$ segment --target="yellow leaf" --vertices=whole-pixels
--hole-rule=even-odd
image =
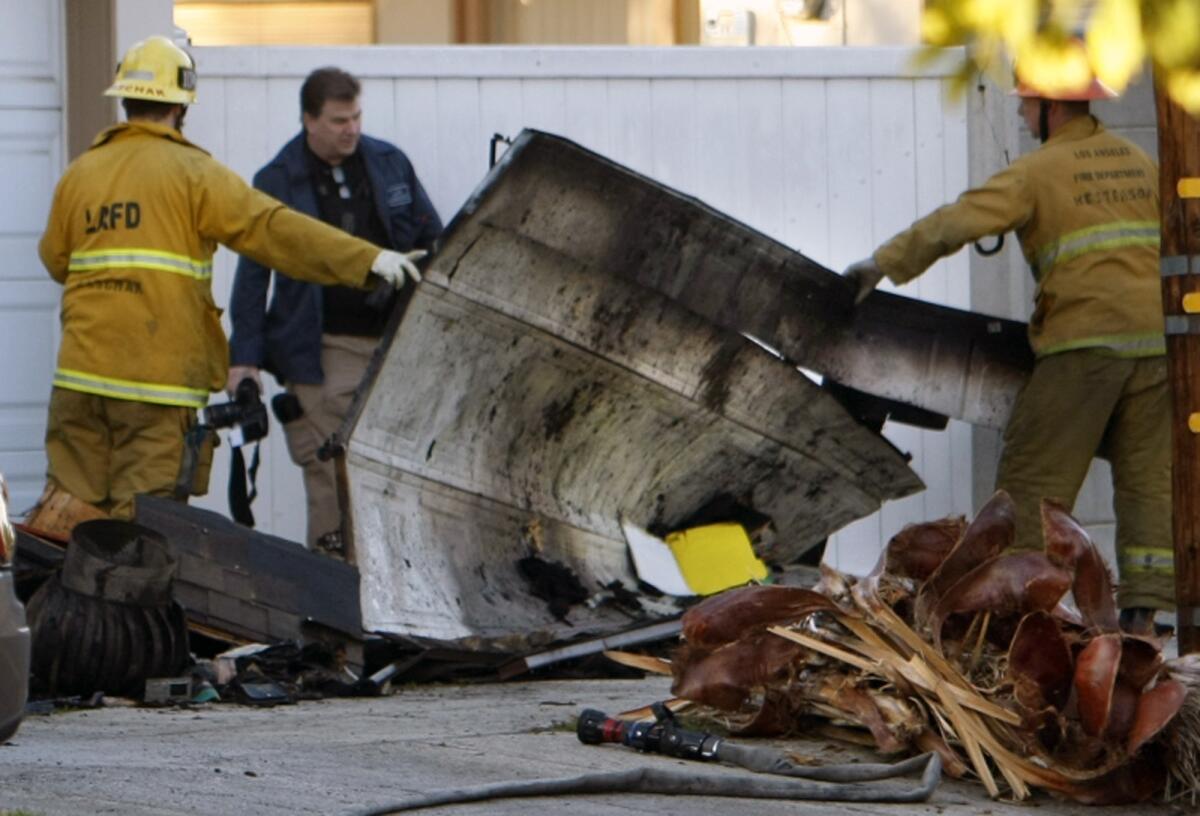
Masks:
[[[969,0],[971,2],[959,3],[965,23],[976,28],[985,30],[990,29],[995,29],[1001,21],[1008,5],[1004,0]]]
[[[1154,59],[1159,65],[1169,68],[1184,66],[1195,63],[1200,55],[1200,4],[1195,0],[1159,0],[1149,13],[1146,38]]]
[[[1166,83],[1167,91],[1171,98],[1191,114],[1195,115],[1200,113],[1200,71],[1176,69],[1167,73]]]
[[[1095,2],[1083,2],[1083,0],[1052,0],[1050,10],[1049,21],[1056,27],[1063,31],[1070,32],[1080,32],[1084,26],[1084,14],[1093,6]]]
[[[1015,55],[1035,38],[1038,24],[1039,5],[1037,0],[1010,0],[995,31],[1003,38],[1011,55]]]
[[[1141,32],[1141,19],[1137,0],[1102,0],[1092,17],[1086,40],[1088,56],[1096,75],[1102,82],[1119,91],[1124,89],[1131,77],[1140,69],[1145,53]]]
[[[954,29],[948,16],[938,8],[927,8],[922,15],[921,26],[922,38],[924,42],[941,46],[949,45],[957,42],[952,33]]]

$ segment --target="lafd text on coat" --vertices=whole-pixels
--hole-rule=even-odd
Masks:
[[[86,234],[91,234],[99,231],[121,229],[136,229],[140,224],[140,204],[134,200],[125,202],[114,202],[101,205],[95,218],[91,208],[85,209]]]

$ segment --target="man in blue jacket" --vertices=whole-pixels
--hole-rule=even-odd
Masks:
[[[303,470],[308,512],[308,546],[333,554],[342,553],[342,521],[333,463],[317,459],[317,450],[342,423],[394,303],[380,310],[366,300],[370,293],[339,286],[319,286],[276,274],[270,306],[266,302],[272,271],[246,257],[239,259],[229,307],[233,329],[230,344],[231,365],[227,386],[231,395],[247,376],[260,386],[259,369],[271,371],[294,397],[292,414],[300,415],[283,425],[290,455]],[[303,130],[254,176],[253,185],[298,210],[387,248],[403,252],[431,249],[443,226],[406,155],[393,144],[361,134],[360,83],[351,74],[329,66],[311,72],[300,92]],[[410,297],[411,288],[392,296]]]

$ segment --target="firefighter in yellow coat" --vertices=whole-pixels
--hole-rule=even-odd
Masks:
[[[205,493],[211,445],[194,473],[182,473],[186,437],[210,394],[225,387],[229,352],[211,290],[213,255],[218,243],[295,276],[321,284],[368,286],[371,272],[400,287],[408,276],[419,281],[414,252],[407,255],[385,250],[294,211],[255,189],[180,134],[187,106],[195,100],[196,69],[190,56],[166,37],[150,37],[128,50],[106,95],[121,98],[127,121],[100,132],[90,149],[70,165],[59,182],[38,252],[50,275],[64,286],[61,310],[62,337],[49,408],[46,442],[49,484],[116,517],[130,518],[135,493],[181,497]]]
[[[1112,464],[1122,626],[1144,632],[1157,609],[1174,609],[1171,515],[1171,430],[1159,264],[1160,215],[1156,164],[1136,145],[1108,131],[1089,111],[1089,101],[1115,95],[1095,80],[1088,88],[1072,93],[1048,93],[1019,82],[1022,119],[1043,144],[956,201],[921,219],[845,271],[863,299],[884,276],[898,285],[914,279],[939,259],[980,238],[1015,231],[1038,286],[1028,334],[1037,359],[1030,379],[1018,397],[1005,432],[996,485],[1012,494],[1018,509],[1017,547],[1041,549],[1040,499],[1054,498],[1072,507],[1094,455],[1104,456]]]

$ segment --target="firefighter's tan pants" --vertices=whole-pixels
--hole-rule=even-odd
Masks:
[[[47,478],[52,484],[118,518],[130,519],[133,514],[133,499],[136,493],[170,497],[174,495],[184,451],[186,431],[197,421],[194,409],[107,398],[57,387],[52,389],[45,443],[48,462]],[[210,448],[197,471],[204,485],[194,485],[194,492],[204,493],[212,452]]]
[[[338,496],[336,466],[332,460],[322,461],[317,456],[318,450],[341,425],[349,410],[355,390],[362,379],[373,352],[378,344],[378,339],[326,334],[322,336],[321,364],[324,374],[323,384],[290,384],[287,389],[297,397],[303,410],[303,416],[283,426],[292,460],[302,468],[307,502],[307,543],[311,549],[321,537],[341,530],[342,516]]]
[[[1004,446],[997,477],[997,487],[1007,490],[1016,502],[1018,513],[1017,548],[1043,548],[1039,504],[1042,498],[1056,498],[1071,508],[1095,454],[1112,463],[1120,607],[1174,608],[1171,461],[1171,412],[1165,357],[1123,359],[1090,349],[1053,354],[1038,360],[1029,381],[1019,395],[1004,435]]]

